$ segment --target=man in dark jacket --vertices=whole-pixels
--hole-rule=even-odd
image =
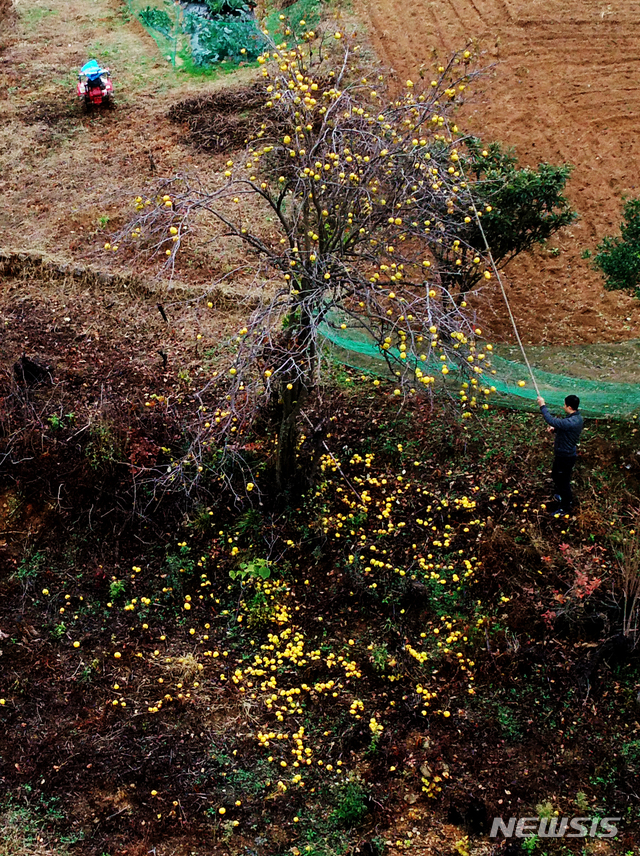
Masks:
[[[570,511],[573,505],[573,499],[571,487],[571,476],[577,455],[577,444],[584,425],[584,420],[578,409],[580,401],[577,395],[568,395],[565,399],[564,407],[566,418],[555,417],[550,414],[543,398],[539,395],[537,399],[543,417],[549,426],[547,430],[555,434],[554,447],[554,460],[552,474],[556,492],[554,498],[559,502],[559,506],[555,513],[562,514]]]

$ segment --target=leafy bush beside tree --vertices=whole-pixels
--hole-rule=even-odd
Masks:
[[[483,212],[482,225],[494,261],[499,268],[504,266],[517,255],[547,240],[560,229],[576,221],[577,215],[563,194],[572,170],[571,165],[539,164],[537,169],[518,167],[514,151],[494,142],[485,147],[478,138],[470,137],[464,142],[467,152],[464,161],[466,175],[472,182],[474,202],[477,209]],[[441,268],[448,270],[449,289],[461,299],[482,281],[482,270],[468,263],[454,268],[446,245],[437,245],[433,251],[439,258]],[[471,216],[459,226],[458,235],[467,247],[466,256],[485,252],[485,244],[476,218]]]
[[[602,272],[605,278],[605,289],[610,290],[624,290],[633,292],[636,297],[640,298],[640,199],[626,199],[624,205],[620,236],[606,237],[601,241],[597,248],[597,252],[593,260],[593,266]]]

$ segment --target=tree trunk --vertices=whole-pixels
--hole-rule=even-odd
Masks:
[[[305,301],[314,287],[304,275],[297,283],[299,292],[299,318],[296,325],[289,330],[289,334],[295,343],[294,352],[302,358],[303,366],[298,362],[297,372],[291,371],[291,381],[283,379],[280,385],[280,399],[282,410],[278,439],[276,466],[276,481],[279,492],[290,493],[295,486],[298,475],[297,455],[298,435],[298,419],[301,408],[316,383],[317,361],[315,342],[312,332],[314,322]]]
[[[307,396],[307,391],[303,383],[299,380],[291,384],[292,390],[287,389],[287,384],[283,384],[281,392],[282,410],[278,439],[276,462],[276,481],[278,490],[284,493],[289,493],[296,483],[297,474],[298,416],[302,405]]]

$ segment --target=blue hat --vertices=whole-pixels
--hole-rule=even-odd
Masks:
[[[86,63],[81,69],[80,73],[85,75],[89,78],[93,78],[97,77],[101,75],[103,71],[98,62],[94,59]]]

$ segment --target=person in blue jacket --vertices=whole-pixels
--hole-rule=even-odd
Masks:
[[[555,434],[554,445],[554,460],[552,473],[555,489],[554,499],[558,501],[559,505],[554,514],[563,514],[571,511],[573,504],[573,498],[571,486],[571,477],[577,455],[577,446],[584,424],[583,418],[579,410],[580,400],[578,396],[572,394],[565,398],[564,408],[566,415],[563,419],[550,414],[543,398],[538,395],[537,402],[540,407],[542,415],[548,425],[547,430]]]

